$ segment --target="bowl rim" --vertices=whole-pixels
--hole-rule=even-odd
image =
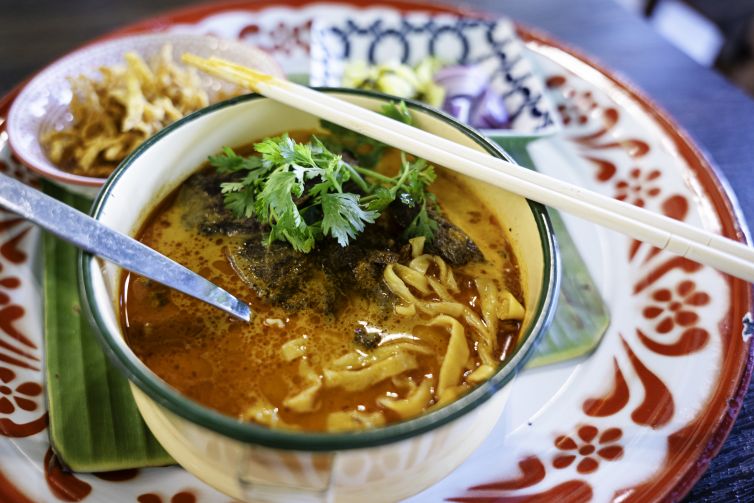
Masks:
[[[271,428],[253,423],[241,421],[204,406],[182,395],[150,370],[129,348],[120,334],[110,333],[97,306],[93,288],[93,271],[97,270],[96,257],[84,251],[79,252],[79,287],[87,315],[107,355],[124,373],[128,379],[161,406],[190,422],[220,434],[243,442],[287,450],[320,452],[374,447],[402,440],[435,429],[469,412],[486,401],[512,379],[531,355],[538,341],[553,318],[560,284],[560,263],[556,240],[546,208],[541,204],[527,200],[536,223],[542,246],[543,262],[542,293],[535,308],[534,322],[523,335],[524,340],[491,378],[447,405],[411,419],[371,429],[343,433],[309,432]],[[93,218],[99,218],[107,201],[122,175],[143,153],[162,138],[184,125],[200,117],[244,102],[266,98],[258,94],[248,94],[217,103],[189,115],[168,126],[144,142],[121,163],[107,181],[95,200],[90,213]],[[445,113],[413,100],[404,100],[410,109],[424,113],[452,125],[492,155],[509,160],[511,159],[500,146]],[[396,99],[378,92],[332,87],[316,88],[320,92],[356,95],[388,101]]]
[[[25,81],[15,97],[8,111],[6,130],[8,135],[8,143],[13,154],[28,168],[39,175],[58,183],[62,183],[82,187],[99,187],[103,186],[108,177],[98,177],[74,174],[59,167],[45,157],[44,162],[38,162],[28,155],[26,149],[18,147],[17,138],[13,133],[13,118],[24,112],[18,108],[21,100],[31,87],[47,74],[52,71],[65,66],[71,58],[78,57],[91,51],[107,46],[118,46],[125,43],[123,53],[133,49],[126,44],[130,41],[153,40],[160,41],[164,44],[185,39],[213,41],[228,45],[233,45],[240,49],[244,47],[267,54],[257,47],[246,44],[238,40],[226,39],[208,34],[201,34],[185,32],[162,32],[131,33],[105,36],[75,48],[52,61],[35,73]],[[282,68],[273,57],[268,61],[278,67],[279,73],[283,75]],[[39,142],[37,130],[37,142]]]

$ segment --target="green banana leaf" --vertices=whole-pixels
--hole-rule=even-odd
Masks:
[[[71,470],[83,472],[96,472],[172,464],[172,460],[150,433],[137,410],[126,379],[107,359],[86,317],[82,315],[77,285],[77,249],[46,232],[44,238],[44,311],[46,374],[50,440],[53,449],[61,461]],[[44,184],[45,192],[68,204],[86,212],[91,205],[91,201],[50,184]]]
[[[527,368],[539,367],[572,359],[588,354],[598,345],[610,322],[609,312],[598,290],[561,217],[557,211],[550,209],[549,213],[558,242],[560,253],[562,277],[556,313],[549,329],[538,345],[532,358],[527,364]],[[532,139],[502,137],[493,137],[492,139],[503,147],[519,165],[532,169],[536,168],[528,152],[528,145]]]

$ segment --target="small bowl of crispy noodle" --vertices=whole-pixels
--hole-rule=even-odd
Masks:
[[[21,91],[10,109],[7,126],[11,148],[24,164],[42,176],[79,193],[93,196],[117,165],[142,142],[167,125],[210,104],[246,92],[241,89],[204,75],[180,63],[180,57],[185,51],[207,57],[214,55],[279,76],[283,73],[273,58],[263,51],[236,41],[221,40],[213,37],[185,34],[160,33],[128,36],[103,41],[83,47],[58,60],[37,74]]]

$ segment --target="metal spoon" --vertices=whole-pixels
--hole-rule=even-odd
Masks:
[[[134,239],[111,229],[85,214],[65,204],[6,175],[0,174],[0,205],[84,250],[131,271],[187,294],[248,322],[252,315],[250,307],[233,296],[197,274]]]

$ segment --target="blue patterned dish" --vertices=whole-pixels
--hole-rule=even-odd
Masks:
[[[310,84],[316,86],[341,86],[344,69],[349,62],[362,61],[372,65],[398,61],[412,66],[430,56],[437,58],[447,65],[479,65],[489,79],[489,87],[502,98],[511,121],[510,129],[484,130],[488,136],[520,136],[541,137],[557,132],[560,128],[543,83],[526,54],[527,50],[517,36],[512,22],[506,19],[490,20],[463,18],[447,15],[432,15],[421,13],[401,15],[392,10],[372,8],[355,15],[346,15],[333,19],[316,18],[311,31],[311,51]]]

